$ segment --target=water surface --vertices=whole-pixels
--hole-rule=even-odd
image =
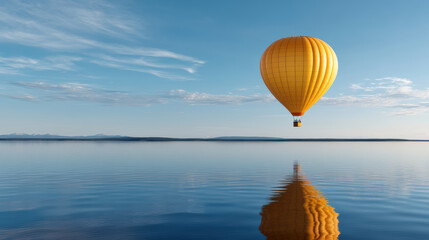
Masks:
[[[321,195],[314,199],[324,199],[329,207],[337,214],[339,239],[349,240],[354,239],[378,240],[429,239],[429,143],[417,142],[203,142],[0,142],[0,239],[171,239],[232,240],[267,239],[261,224],[264,206],[281,206],[269,212],[276,220],[268,226],[280,225],[280,232],[286,226],[299,232],[301,228],[282,223],[291,219],[290,209],[284,212],[283,206],[302,206],[299,201],[276,201],[276,196],[289,196],[286,190],[292,181],[294,162],[300,162],[306,181]],[[320,206],[320,200],[315,200]]]

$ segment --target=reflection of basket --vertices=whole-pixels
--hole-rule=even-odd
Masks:
[[[296,127],[301,127],[301,122],[294,121],[293,126]]]
[[[300,165],[295,165],[294,174],[291,178],[287,179],[287,184],[279,189],[271,199],[271,202],[263,207],[261,213],[261,223],[259,229],[263,235],[265,235],[267,240],[337,240],[340,233],[338,227],[338,213],[335,212],[334,208],[330,206],[325,198],[311,185],[310,181],[304,178],[300,171]]]

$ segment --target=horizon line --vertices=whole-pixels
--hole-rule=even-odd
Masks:
[[[302,141],[311,142],[429,142],[429,139],[419,139],[397,138],[328,138],[324,137],[320,138],[291,138],[271,137],[249,136],[230,136],[208,137],[136,137],[116,135],[102,135],[102,134],[83,136],[66,136],[46,134],[5,134],[0,136],[0,141],[134,141],[159,142],[174,141],[189,142],[193,141],[220,142],[304,142]]]

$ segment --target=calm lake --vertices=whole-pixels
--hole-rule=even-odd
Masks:
[[[163,239],[186,240],[193,239],[206,240],[264,240],[325,240],[382,240],[429,239],[429,143],[419,142],[197,142],[36,142],[0,142],[0,239],[139,239],[152,240]],[[300,163],[301,172],[298,177],[294,171],[294,162]]]

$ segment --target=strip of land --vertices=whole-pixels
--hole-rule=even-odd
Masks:
[[[46,135],[19,135],[14,134],[10,135],[0,135],[0,141],[119,141],[142,142],[171,142],[175,141],[186,142],[198,141],[215,142],[429,142],[429,140],[413,139],[383,138],[285,138],[263,137],[241,137],[241,136],[206,138],[181,138],[159,137],[140,137],[118,136],[97,135],[89,136],[68,136]]]

